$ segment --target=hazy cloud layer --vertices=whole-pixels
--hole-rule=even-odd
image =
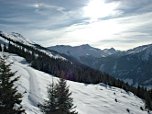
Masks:
[[[8,32],[18,32],[22,34],[26,37],[32,40],[45,46],[64,44],[69,45],[79,45],[84,43],[88,43],[96,47],[101,48],[107,48],[114,47],[118,49],[126,49],[134,47],[140,45],[145,44],[152,43],[152,1],[150,0],[89,0],[0,0],[0,30]]]

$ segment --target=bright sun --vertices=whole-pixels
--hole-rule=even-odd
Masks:
[[[95,21],[99,19],[100,18],[112,15],[114,15],[115,11],[114,11],[118,5],[119,4],[109,3],[105,3],[104,0],[90,0],[87,6],[85,7],[84,8],[84,16],[87,17],[88,17],[92,20],[90,21]]]

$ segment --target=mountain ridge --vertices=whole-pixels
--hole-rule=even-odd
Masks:
[[[84,45],[76,46],[60,45],[49,47],[47,48],[51,50],[52,50],[65,54],[69,54],[69,55],[77,58],[78,59],[82,56],[91,56],[100,58],[101,57],[105,57],[111,55],[115,53],[118,53],[116,52],[118,51],[113,48],[109,49],[101,50],[97,48],[95,48],[91,46],[88,44],[82,44]]]
[[[24,73],[26,77],[28,73],[29,74],[27,80],[28,78],[30,90],[27,88],[28,94],[25,98],[27,98],[26,100],[33,104],[27,104],[29,105],[35,108],[38,108],[36,103],[39,103],[39,99],[41,95],[35,93],[36,91],[39,92],[40,88],[36,86],[40,81],[35,81],[33,80],[37,80],[38,77],[42,79],[45,78],[41,75],[36,76],[35,75],[37,75],[36,70],[32,71],[29,69],[33,68],[37,69],[37,71],[41,74],[39,71],[42,71],[46,73],[50,74],[54,76],[59,77],[64,74],[64,79],[70,80],[74,83],[79,83],[84,85],[80,87],[85,87],[87,88],[92,85],[100,84],[107,88],[108,87],[109,87],[108,91],[110,92],[109,89],[113,86],[121,88],[125,90],[124,92],[128,94],[130,90],[132,92],[139,97],[146,100],[145,104],[145,106],[149,106],[149,110],[151,107],[147,104],[152,101],[145,98],[151,98],[145,96],[147,95],[151,96],[151,93],[145,89],[141,87],[135,88],[120,80],[112,77],[109,75],[100,71],[96,70],[86,66],[79,63],[77,64],[66,57],[66,60],[65,60],[61,58],[60,57],[56,58],[56,54],[57,54],[62,57],[65,57],[60,54],[52,51],[51,50],[49,54],[47,49],[37,44],[35,44],[31,46],[25,44],[19,41],[11,39],[12,37],[5,36],[1,34],[0,35],[0,39],[5,39],[5,46],[2,41],[0,43],[4,45],[4,52],[0,54],[5,55],[7,51],[9,54],[12,53],[16,54],[21,57],[25,58],[25,60],[17,58],[13,56],[11,61],[15,62],[19,61],[20,62],[15,65],[19,68],[22,67],[19,64],[22,63],[20,64],[26,65],[26,60],[28,64],[27,68],[24,66],[22,70],[20,71],[26,71],[26,73],[25,73],[21,72],[24,78]],[[141,108],[143,108],[144,107],[140,105],[137,112],[144,113]],[[112,100],[114,100],[109,102],[117,103],[119,101],[116,99]],[[113,87],[112,90],[111,97],[117,93],[113,93]],[[83,90],[82,96],[87,95],[88,97],[88,94],[86,93],[85,94]],[[76,88],[76,92],[78,90],[78,94],[81,91]],[[105,88],[100,88],[99,91],[104,89]],[[133,112],[135,111],[136,113],[136,110],[132,110]],[[93,92],[89,95],[90,97],[91,94],[95,92]],[[122,99],[124,99],[123,96],[122,94]],[[96,87],[95,91],[98,89]],[[89,111],[89,112],[94,109],[94,108]],[[1,48],[0,48],[1,51],[3,49]],[[17,66],[18,64],[20,67],[19,67]],[[82,100],[84,97],[80,101],[84,101]],[[91,100],[89,104],[91,104]],[[31,108],[27,109],[29,110],[30,109],[31,110]],[[100,113],[100,111],[98,112],[96,113]],[[24,89],[27,87],[22,88]],[[121,90],[120,95],[122,92]],[[97,97],[99,94],[98,92]],[[96,95],[95,97],[92,98],[96,98]],[[126,112],[128,109],[127,107]],[[88,88],[87,91],[86,92],[88,92]],[[145,94],[140,94],[143,93]]]
[[[152,81],[150,81],[151,79],[152,74],[151,70],[152,71],[150,66],[152,62],[152,44],[146,44],[148,45],[139,46],[135,48],[127,50],[128,51],[118,51],[118,49],[115,53],[115,49],[109,49],[107,53],[109,53],[109,50],[114,50],[114,53],[112,53],[106,56],[102,56],[97,54],[94,56],[94,53],[88,54],[90,55],[82,54],[80,56],[76,54],[76,58],[74,53],[73,55],[72,55],[68,53],[64,53],[67,51],[58,50],[60,49],[59,45],[57,49],[54,49],[57,47],[49,48],[48,48],[56,51],[60,53],[63,53],[67,55],[71,56],[77,59],[81,63],[98,70],[106,72],[117,78],[121,79],[131,84],[132,85],[137,86],[138,84],[141,85],[152,88]],[[75,48],[74,48],[70,50],[71,52],[76,53]],[[84,50],[83,49],[81,45],[76,47],[81,47],[81,50]],[[62,45],[62,49],[64,49],[64,45]],[[107,51],[107,49],[105,49],[102,51],[106,50]],[[92,49],[94,49],[93,47]],[[80,51],[82,52],[84,51]],[[68,46],[67,47],[68,49]]]

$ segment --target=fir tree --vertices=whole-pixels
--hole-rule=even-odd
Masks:
[[[14,76],[16,72],[11,72],[10,66],[12,65],[10,64],[6,64],[5,59],[7,58],[0,58],[0,114],[25,114],[25,110],[24,110],[21,105],[22,99],[21,101],[22,96],[19,92],[18,94],[17,87],[14,86],[14,84],[17,80],[18,82],[19,77],[15,77],[14,79]]]
[[[69,86],[67,86],[66,82],[67,81],[62,78],[61,77],[57,84],[52,83],[49,87],[48,90],[48,100],[46,101],[45,102],[43,105],[40,105],[41,111],[46,114],[79,114],[73,109],[75,108],[73,104],[73,99],[70,97],[72,93],[69,90]]]
[[[57,86],[57,93],[58,103],[57,101],[58,105],[58,110],[59,114],[79,114],[73,109],[75,108],[73,103],[73,99],[71,98],[71,94],[72,94],[69,90],[69,86],[67,86],[67,84],[66,80],[63,79],[64,75],[63,71],[61,74],[62,79],[61,77],[59,80]]]
[[[56,89],[56,85],[53,83],[49,85],[48,92],[48,100],[45,101],[43,105],[40,105],[41,111],[45,113],[46,114],[56,114],[57,110],[57,96],[56,92],[57,94]]]

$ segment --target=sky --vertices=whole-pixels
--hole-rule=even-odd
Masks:
[[[15,32],[22,34],[24,37],[29,39],[46,47],[50,46],[61,45],[69,45],[74,46],[84,44],[89,44],[94,47],[102,49],[114,47],[115,49],[124,50],[130,49],[134,47],[146,44],[152,43],[152,0],[0,0],[0,30],[8,33]]]

